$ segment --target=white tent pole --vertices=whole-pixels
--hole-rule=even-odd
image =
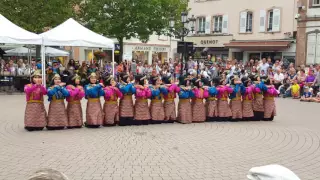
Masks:
[[[93,64],[94,55],[93,52],[93,48],[92,50],[92,54],[91,63]]]
[[[113,46],[112,51],[112,63],[113,65],[112,66],[113,70],[112,68],[113,72],[113,78],[115,75],[115,69],[114,65],[115,67],[114,56],[114,49],[115,49]]]
[[[46,80],[45,65],[45,48],[44,50],[45,46],[43,45],[41,45],[41,56],[42,64],[41,62],[42,66],[42,76],[43,86],[46,87]]]

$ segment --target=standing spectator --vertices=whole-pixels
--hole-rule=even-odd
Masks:
[[[269,65],[266,61],[266,58],[263,58],[262,60],[262,64],[259,65],[259,70],[261,75],[262,73],[263,70],[265,74],[266,73],[269,67]]]
[[[178,80],[180,76],[181,70],[181,65],[179,61],[177,61],[174,66],[175,70],[174,74],[175,72],[175,76],[176,80]]]
[[[136,60],[133,60],[130,67],[131,72],[135,77],[137,73],[137,67]]]
[[[75,63],[74,59],[70,59],[67,66],[67,70],[68,70],[70,75],[73,75],[75,71],[76,68],[74,67],[76,66]]]
[[[267,73],[267,75],[269,79],[273,79],[274,75],[272,68],[272,66],[269,66]]]
[[[270,64],[268,65],[272,67],[273,66],[272,59],[269,57],[268,56],[267,63]]]
[[[277,72],[277,69],[281,69],[280,61],[278,60],[276,60],[272,67],[272,69],[274,73]]]
[[[144,68],[141,62],[140,61],[137,67],[137,74],[142,75],[143,75],[144,72]]]

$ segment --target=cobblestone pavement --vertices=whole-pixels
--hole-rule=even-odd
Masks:
[[[196,124],[168,124],[131,127],[112,127],[96,129],[84,129],[56,131],[26,132],[23,128],[23,122],[25,102],[24,96],[14,95],[10,96],[0,96],[0,148],[0,180],[24,180],[33,172],[40,168],[53,168],[65,172],[72,180],[169,180],[173,179],[180,180],[246,180],[246,174],[251,167],[275,163],[283,165],[294,171],[303,180],[313,180],[320,179],[320,149],[319,110],[320,104],[310,103],[303,103],[296,100],[286,99],[277,99],[277,111],[278,115],[273,122],[220,122]]]

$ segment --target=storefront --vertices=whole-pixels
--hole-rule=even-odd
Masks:
[[[231,42],[225,44],[225,46],[230,48],[230,57],[240,60],[242,60],[245,62],[251,59],[256,59],[269,58],[269,57],[274,61],[278,59],[281,59],[285,58],[291,62],[294,62],[295,58],[296,45],[294,41],[292,40],[277,40],[279,41],[273,40],[275,41],[229,41]]]
[[[228,35],[229,36],[224,36],[218,35],[220,36],[191,36],[186,38],[186,41],[193,42],[196,52],[200,53],[202,57],[203,56],[211,55],[212,59],[214,60],[218,58],[221,58],[225,60],[228,59],[229,53],[229,48],[225,48],[224,44],[230,42],[228,41],[232,40],[232,36]]]
[[[141,44],[137,44],[125,43],[124,46],[124,57],[130,58],[130,54],[132,54],[131,59],[127,59],[127,60],[131,60],[134,59],[140,62],[151,64],[153,59],[158,59],[162,61],[163,62],[167,59],[169,58],[170,48],[170,46],[168,45],[161,45]]]

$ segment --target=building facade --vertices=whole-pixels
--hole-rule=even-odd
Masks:
[[[299,0],[297,5],[298,11],[296,18],[298,23],[297,32],[297,57],[298,61],[297,62],[299,65],[304,64],[308,65],[313,64],[320,64],[320,0]]]
[[[189,0],[189,6],[190,10],[189,15],[193,15],[197,18],[195,32],[189,34],[187,41],[191,41],[195,43],[195,47],[201,51],[206,51],[207,54],[224,59],[233,58],[246,61],[252,58],[256,58],[271,57],[273,60],[282,58],[286,58],[292,61],[295,59],[296,43],[295,45],[296,24],[295,15],[298,10],[296,6],[297,2],[293,0],[271,0],[267,1],[257,0],[205,0]]]

